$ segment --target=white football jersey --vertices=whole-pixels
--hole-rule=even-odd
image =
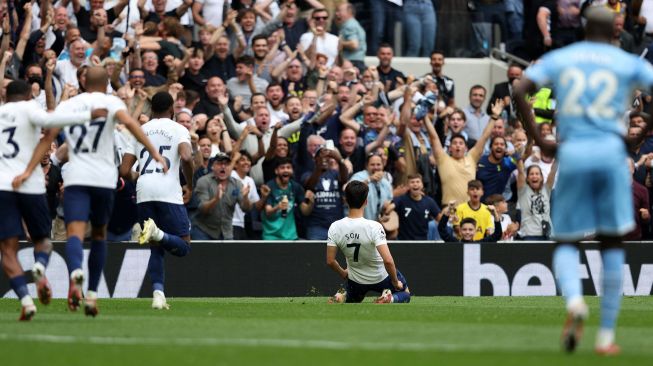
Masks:
[[[63,102],[57,107],[57,111],[74,112],[89,112],[93,109],[107,108],[108,113],[107,117],[93,120],[88,119],[83,123],[70,125],[64,128],[66,140],[69,146],[69,161],[63,177],[65,187],[76,185],[103,188],[115,188],[117,183],[118,171],[115,161],[114,142],[114,131],[116,123],[115,114],[121,110],[127,111],[125,104],[117,97],[95,92],[81,94]]]
[[[327,246],[336,246],[342,251],[346,258],[349,279],[360,284],[375,284],[384,280],[388,275],[380,255],[377,250],[376,246],[387,244],[385,231],[381,224],[377,222],[363,218],[358,218],[354,219],[346,217],[331,224],[328,233]]]
[[[180,162],[179,145],[183,143],[191,144],[189,131],[181,125],[167,118],[151,120],[142,126],[144,132],[154,146],[164,158],[168,165],[168,171],[165,175],[161,165],[152,159],[149,153],[142,144],[136,141],[124,152],[135,156],[138,160],[138,169],[139,177],[137,181],[137,203],[152,201],[165,202],[176,204],[183,204],[183,197],[179,174],[180,170]]]
[[[41,137],[41,128],[47,124],[69,123],[79,123],[90,118],[90,112],[74,113],[46,113],[35,100],[12,102],[0,106],[0,191],[13,191],[11,184],[14,177],[24,172]],[[46,192],[44,175],[42,169],[37,166],[32,174],[18,190],[19,193],[34,194],[42,194]]]

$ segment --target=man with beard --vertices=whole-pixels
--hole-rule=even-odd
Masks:
[[[329,227],[332,223],[343,217],[342,193],[342,188],[347,181],[348,172],[340,153],[336,150],[320,147],[315,153],[315,168],[313,172],[304,174],[302,180],[307,191],[311,191],[315,193],[315,203],[310,213],[304,222],[307,226],[306,231],[306,239],[311,240],[326,240]]]
[[[252,94],[259,92],[261,92],[267,88],[268,82],[258,77],[254,72],[254,59],[250,56],[241,56],[236,62],[236,76],[227,81],[227,88],[231,97],[241,96],[243,100],[243,107],[248,109]]]
[[[440,209],[435,201],[424,193],[424,185],[420,174],[410,174],[408,177],[408,183],[409,191],[402,195],[393,199],[394,206],[399,218],[399,231],[398,240],[427,240],[429,221],[434,220],[438,222],[441,216]]]
[[[223,35],[219,38],[215,44],[214,53],[210,58],[208,58],[202,68],[202,72],[209,77],[217,76],[223,80],[228,80],[236,75],[236,61],[234,57],[230,52],[230,41],[228,37]]]
[[[450,139],[449,153],[448,155],[441,143],[438,134],[431,134],[431,140],[432,152],[436,160],[442,186],[443,204],[447,204],[451,201],[464,202],[467,198],[467,192],[463,189],[469,181],[475,179],[477,164],[482,155],[484,143],[490,136],[495,120],[494,116],[500,113],[504,106],[502,99],[493,105],[493,116],[485,128],[481,137],[474,147],[468,151],[464,137],[459,134],[453,134]]]
[[[436,50],[431,53],[430,60],[430,64],[432,68],[432,72],[430,74],[435,81],[438,89],[439,94],[443,99],[447,106],[455,106],[455,102],[454,98],[455,94],[454,89],[455,87],[454,80],[443,74],[443,67],[445,63],[445,60],[443,51]]]
[[[246,210],[250,209],[249,192],[249,185],[244,186],[239,180],[230,176],[229,168],[230,158],[227,154],[219,153],[208,162],[212,173],[202,177],[198,181],[194,193],[199,201],[199,208],[198,213],[194,218],[191,233],[192,240],[233,240],[233,217],[236,203]]]
[[[490,153],[482,156],[477,165],[477,169],[476,178],[483,183],[484,194],[480,200],[485,201],[487,197],[493,194],[502,194],[511,176],[512,172],[516,169],[516,165],[512,158],[506,155],[506,139],[502,136],[494,136],[490,141]]]
[[[309,191],[305,193],[301,185],[292,179],[293,173],[293,167],[291,158],[280,158],[275,169],[276,178],[270,181],[265,185],[261,187],[262,194],[268,194],[265,207],[265,211],[262,215],[263,229],[263,240],[294,240],[298,239],[296,224],[296,208],[298,207],[303,215],[309,215],[314,205],[314,196],[313,192]]]
[[[288,116],[284,110],[284,92],[281,85],[276,82],[271,82],[266,88],[266,93],[267,105],[270,115],[270,126],[273,127],[278,123],[288,121]]]
[[[253,38],[252,43],[252,48],[255,62],[254,67],[254,72],[261,78],[269,82],[273,81],[270,75],[270,69],[264,61],[269,51],[269,47],[267,35],[259,34]]]

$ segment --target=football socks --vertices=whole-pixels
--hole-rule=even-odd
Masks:
[[[102,240],[91,240],[91,248],[88,260],[89,274],[88,291],[97,291],[98,286],[102,275],[102,271],[106,260],[107,252],[107,245],[106,241]]]
[[[158,290],[164,292],[164,282],[165,278],[164,269],[164,254],[165,252],[163,248],[159,246],[151,246],[151,253],[148,264],[148,273],[152,282],[152,287],[154,291]]]
[[[582,284],[579,272],[579,251],[575,246],[568,244],[561,244],[554,249],[553,260],[553,266],[558,285],[567,303],[582,296]]]
[[[66,248],[66,254],[69,272],[70,273],[77,269],[82,269],[83,254],[82,242],[77,236],[72,236],[67,239]]]
[[[24,275],[20,275],[10,279],[10,283],[11,287],[17,295],[18,299],[22,299],[26,296],[29,296],[26,279]]]
[[[610,248],[602,251],[603,267],[602,295],[601,304],[601,315],[600,324],[602,329],[614,329],[615,327],[620,305],[622,294],[623,268],[625,260],[625,250],[621,248]]]

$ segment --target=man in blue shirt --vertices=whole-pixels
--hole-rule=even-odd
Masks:
[[[500,136],[495,136],[490,141],[490,153],[481,157],[477,165],[477,169],[476,178],[483,183],[484,193],[481,199],[484,203],[486,198],[493,194],[501,194],[503,193],[512,173],[516,169],[516,165],[511,156],[506,156],[506,141],[504,137]]]
[[[588,313],[582,294],[582,286],[579,270],[579,254],[576,245],[589,232],[594,232],[600,242],[603,263],[601,317],[595,348],[597,354],[608,355],[618,354],[620,350],[615,343],[614,331],[620,305],[625,255],[622,239],[635,225],[629,172],[626,163],[627,154],[623,130],[620,120],[624,113],[627,99],[636,85],[653,86],[653,68],[646,62],[611,45],[614,14],[603,7],[593,7],[587,10],[586,40],[552,52],[544,56],[539,63],[529,68],[515,91],[518,109],[529,131],[543,152],[553,152],[558,147],[537,133],[534,118],[525,96],[536,89],[536,85],[553,85],[560,105],[556,116],[560,145],[558,150],[559,176],[553,199],[555,203],[552,214],[554,238],[561,243],[554,251],[553,266],[558,283],[565,298],[568,315],[562,335],[563,345],[570,352],[575,349],[582,331],[582,324]]]
[[[409,191],[403,195],[394,198],[395,210],[399,217],[399,229],[398,240],[427,240],[428,226],[430,220],[434,220],[438,221],[441,216],[440,209],[434,200],[430,197],[425,195],[423,191],[424,187],[421,174],[410,174],[408,178]]]

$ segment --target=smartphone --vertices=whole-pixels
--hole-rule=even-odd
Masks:
[[[327,149],[331,150],[335,150],[335,145],[333,140],[326,140],[325,147]]]

